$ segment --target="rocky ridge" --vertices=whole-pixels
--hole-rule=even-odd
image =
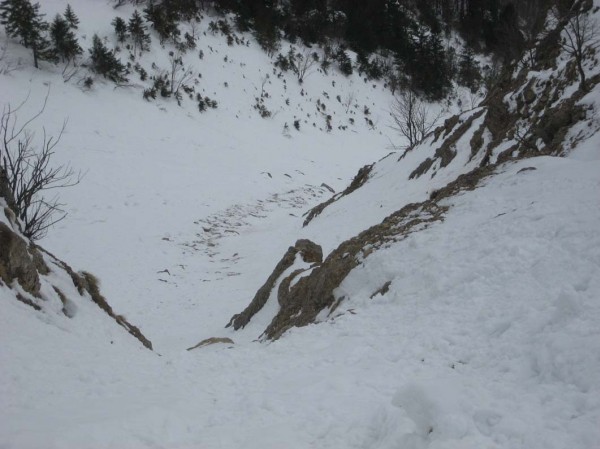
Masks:
[[[348,189],[309,211],[303,226],[308,226],[328,208],[360,189],[369,188],[369,183],[381,164],[400,166],[414,163],[406,182],[410,183],[426,177],[432,180],[441,175],[455,177],[448,184],[431,192],[429,199],[405,205],[378,224],[343,242],[321,262],[297,279],[298,272],[286,276],[277,268],[256,295],[265,300],[257,303],[255,299],[246,311],[233,317],[230,322],[236,329],[243,327],[276,290],[279,309],[262,335],[269,339],[277,339],[290,328],[303,326],[329,318],[345,298],[336,294],[336,290],[351,271],[373,252],[443,219],[449,206],[445,200],[465,190],[472,190],[504,164],[521,159],[542,156],[564,156],[580,142],[595,134],[600,127],[595,114],[594,93],[598,91],[599,76],[595,51],[590,47],[584,62],[587,78],[585,85],[577,77],[577,60],[561,48],[565,28],[573,16],[567,15],[539,38],[531,60],[523,60],[504,72],[496,85],[478,107],[448,119],[419,144],[400,155],[393,153],[378,163],[361,168]],[[584,1],[575,3],[591,13],[592,3]]]
[[[12,291],[14,299],[33,308],[36,312],[46,314],[59,314],[69,319],[77,319],[78,305],[81,301],[92,301],[145,347],[152,350],[152,344],[137,327],[131,324],[124,316],[116,314],[100,291],[98,279],[88,272],[77,273],[67,264],[22,235],[19,222],[10,206],[14,202],[11,197],[10,190],[4,181],[3,174],[0,178],[0,191],[3,196],[0,201],[3,212],[0,216],[0,286],[6,287]]]

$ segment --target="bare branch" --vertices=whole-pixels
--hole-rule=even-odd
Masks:
[[[405,148],[410,149],[422,141],[425,137],[435,126],[441,115],[441,112],[434,116],[430,112],[425,103],[420,100],[415,92],[411,90],[407,90],[395,95],[391,108],[391,115],[394,123],[391,127],[407,139],[408,143]]]
[[[356,98],[356,94],[353,90],[347,93],[347,94],[344,98],[342,105],[346,107],[345,112],[348,113],[350,109],[355,102]]]
[[[66,215],[56,195],[49,199],[43,194],[47,191],[75,185],[79,183],[82,176],[80,172],[75,172],[69,165],[51,166],[51,160],[66,128],[67,122],[64,122],[57,136],[49,136],[43,127],[41,142],[36,146],[34,133],[29,130],[29,126],[44,112],[48,99],[47,93],[43,105],[39,111],[23,122],[18,121],[17,113],[25,103],[27,99],[15,108],[5,104],[0,120],[0,169],[9,190],[11,206],[23,225],[22,233],[35,240],[44,236],[50,226],[63,219]]]
[[[575,9],[569,12],[570,15],[563,31],[564,36],[561,42],[562,49],[574,59],[578,70],[580,81],[580,86],[583,91],[587,90],[586,76],[584,68],[584,62],[587,56],[593,53],[600,45],[600,33],[598,24],[594,17],[583,10],[581,4],[576,4]],[[556,9],[553,12],[557,18],[559,14]]]
[[[311,74],[313,69],[317,63],[317,60],[310,51],[308,48],[302,54],[298,54],[299,61],[296,66],[296,74],[298,78],[299,83],[302,84],[305,78]]]

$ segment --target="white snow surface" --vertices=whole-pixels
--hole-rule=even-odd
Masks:
[[[338,244],[410,202],[419,201],[477,164],[461,152],[445,170],[408,182],[408,175],[427,157],[432,156],[440,142],[423,145],[400,161],[396,152],[376,165],[367,187],[335,203],[303,230],[302,214],[331,195],[321,182],[341,191],[360,167],[388,154],[389,139],[397,139],[387,127],[390,96],[380,83],[315,72],[301,86],[287,73],[287,92],[279,79],[272,79],[270,106],[279,113],[265,121],[251,107],[264,74],[273,72],[268,59],[253,42],[250,48],[228,47],[223,37],[206,34],[198,45],[204,49],[202,88],[220,107],[200,115],[192,101],[146,103],[139,87],[116,88],[98,78],[91,92],[63,79],[58,67],[35,71],[28,66],[29,52],[9,42],[10,57],[23,59],[17,71],[0,75],[0,99],[15,104],[30,96],[20,113],[24,117],[36,110],[49,87],[50,97],[40,123],[52,134],[66,117],[70,121],[54,159],[86,172],[81,184],[60,193],[70,214],[39,243],[74,267],[97,274],[109,303],[152,339],[156,352],[148,351],[92,304],[79,309],[74,317],[38,312],[15,300],[10,289],[0,288],[0,448],[270,448],[593,449],[600,437],[600,137],[587,138],[566,158],[539,157],[503,165],[477,189],[446,200],[450,208],[444,220],[370,255],[344,281],[336,293],[347,297],[335,319],[289,331],[272,344],[255,341],[277,309],[276,299],[241,332],[223,328],[232,315],[244,309],[285,251],[297,238],[310,237],[328,253]],[[103,1],[73,0],[71,4],[81,20],[80,36],[112,35],[109,23],[116,14],[129,17],[132,7],[113,9]],[[333,123],[346,123],[345,107],[334,96],[356,93],[356,126],[325,133],[314,103],[328,91],[327,110],[337,113]],[[185,351],[207,337],[230,337],[234,342]],[[41,3],[48,15],[64,10],[66,1],[48,0]],[[297,133],[292,126],[293,116],[310,112],[314,115]],[[143,61],[166,61],[165,51],[155,48]],[[366,104],[377,127],[370,129],[361,117]],[[370,297],[389,281],[389,292]],[[598,105],[597,92],[585,101]],[[281,134],[286,121],[292,137]]]

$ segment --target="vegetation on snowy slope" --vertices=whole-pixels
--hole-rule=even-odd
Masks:
[[[174,45],[176,55],[194,50],[200,37],[197,26],[206,13],[222,15],[210,23],[210,32],[223,34],[229,45],[246,45],[246,41],[235,34],[252,31],[257,42],[282,70],[293,69],[301,83],[314,66],[326,72],[334,66],[343,74],[348,75],[355,70],[368,79],[383,79],[392,92],[399,88],[411,90],[432,100],[439,100],[450,94],[453,81],[476,91],[482,81],[481,68],[474,57],[474,50],[491,54],[499,67],[510,63],[520,56],[523,50],[531,46],[543,24],[547,9],[552,2],[545,0],[482,2],[469,0],[426,2],[394,1],[360,2],[335,2],[296,0],[288,2],[265,0],[254,2],[237,2],[228,0],[150,1],[116,1],[115,8],[129,2],[137,8],[128,20],[118,16],[112,22],[119,47],[124,46],[129,52],[127,64],[117,58],[119,48],[107,49],[101,41],[106,35],[94,39],[87,59],[82,57],[82,50],[74,33],[78,25],[78,18],[70,7],[61,15],[56,15],[51,23],[46,22],[38,4],[27,0],[3,0],[0,4],[0,17],[8,35],[32,50],[36,68],[41,60],[70,64],[85,63],[94,72],[122,84],[135,70],[144,81],[148,70],[137,66],[136,59],[149,48],[153,37],[162,45]],[[173,86],[174,80],[157,77],[153,89],[163,96],[175,96],[180,102],[180,95]],[[292,43],[301,41],[314,50],[297,54],[281,51],[284,39]],[[462,50],[447,44],[451,36],[457,32],[468,45]],[[193,84],[180,82],[188,94],[192,92]],[[498,70],[489,66],[487,75],[491,80]],[[356,52],[356,60],[350,57],[348,50]],[[185,72],[187,68],[177,66],[177,71]]]
[[[421,178],[431,179],[430,187],[441,177],[452,180],[431,193],[428,199],[419,202],[412,198],[398,210],[391,213],[380,223],[341,243],[325,260],[314,263],[306,275],[307,269],[283,274],[277,268],[259,293],[267,299],[272,292],[281,306],[261,336],[275,340],[293,326],[303,326],[332,315],[346,298],[338,293],[340,285],[352,270],[377,251],[405,238],[416,229],[422,229],[442,220],[448,209],[448,198],[477,187],[507,162],[539,156],[565,156],[582,141],[595,134],[600,128],[596,116],[595,105],[582,101],[600,82],[595,51],[598,45],[596,19],[586,2],[577,2],[565,17],[552,16],[551,27],[538,42],[526,66],[517,65],[504,73],[481,106],[461,115],[450,118],[431,133],[424,131],[425,121],[414,104],[406,101],[407,110],[402,113],[413,118],[405,132],[411,144],[399,158],[393,153],[378,163],[361,169],[348,189],[309,211],[304,226],[308,225],[327,208],[368,185],[369,177],[382,165],[397,169],[401,164],[405,172],[408,164],[414,164],[405,182],[416,182]],[[230,322],[237,329],[245,326],[266,303],[256,306],[256,298],[244,312],[233,316]],[[410,152],[412,157],[410,163],[406,157]],[[415,126],[417,119],[421,125]]]

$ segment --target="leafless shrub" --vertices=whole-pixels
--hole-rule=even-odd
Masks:
[[[344,98],[342,104],[345,108],[345,112],[348,113],[353,104],[355,103],[356,99],[356,93],[353,91],[349,91]]]
[[[422,141],[425,137],[435,126],[440,117],[441,113],[435,115],[430,112],[425,103],[420,100],[415,92],[411,90],[406,90],[395,95],[390,112],[394,123],[391,127],[407,139],[408,143],[405,148],[410,149]]]
[[[188,86],[188,83],[193,80],[194,76],[191,66],[184,67],[183,63],[182,54],[178,53],[170,52],[169,57],[170,66],[168,72],[170,84],[170,93],[178,102],[180,105],[182,98],[181,90],[185,90]]]
[[[308,49],[303,52],[303,53],[298,55],[298,60],[295,71],[298,78],[299,83],[302,84],[305,78],[312,73],[312,69],[314,68],[318,61]]]
[[[525,121],[515,124],[514,131],[514,139],[520,144],[527,149],[532,150],[537,152],[538,148],[536,144],[536,138],[533,132],[534,123]]]
[[[77,173],[68,165],[51,166],[51,159],[66,127],[66,120],[57,137],[47,135],[44,128],[42,139],[36,143],[35,134],[28,129],[41,115],[45,109],[48,98],[48,93],[40,110],[32,116],[21,122],[18,118],[18,112],[28,99],[13,109],[10,104],[4,106],[0,121],[0,169],[5,177],[14,201],[12,205],[23,226],[22,233],[34,240],[44,237],[49,227],[65,218],[66,214],[62,208],[64,205],[60,203],[57,195],[47,197],[48,191],[79,184],[82,173]]]
[[[63,81],[66,83],[70,81],[74,77],[78,75],[81,71],[81,67],[76,65],[73,61],[72,66],[70,60],[69,62],[68,60],[63,69],[62,73]]]
[[[569,17],[564,29],[564,33],[565,37],[561,40],[561,47],[566,52],[575,60],[580,80],[580,86],[583,91],[587,90],[586,77],[583,65],[586,56],[594,52],[600,45],[600,33],[596,19],[584,10],[581,3],[576,3],[573,8],[569,13]],[[558,18],[559,13],[555,8],[553,12]]]

